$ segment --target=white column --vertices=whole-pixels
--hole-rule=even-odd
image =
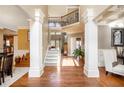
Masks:
[[[43,19],[44,15],[43,14],[40,10],[41,9],[35,9],[35,20],[30,22],[30,66],[29,73],[29,77],[39,77],[41,76],[43,72],[43,68],[42,55],[42,31],[43,33],[42,29]]]
[[[15,64],[15,59],[18,55],[18,36],[14,36],[14,59],[13,63],[14,61],[13,65],[15,66],[16,62]]]
[[[95,24],[93,20],[94,16],[94,14],[93,9],[87,9],[84,14],[83,17],[83,19],[85,23],[85,59],[84,72],[87,77],[99,77],[98,62],[98,37],[97,32],[98,34],[97,29],[97,25]]]

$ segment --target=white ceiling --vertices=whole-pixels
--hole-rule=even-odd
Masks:
[[[29,24],[28,19],[33,19],[34,17],[34,9],[39,8],[44,12],[46,11],[44,7],[46,6],[44,5],[18,5],[20,6],[14,5],[0,5],[0,14],[1,12],[0,19],[0,28],[6,28],[10,29],[14,31],[18,31],[16,30],[20,27],[27,27],[25,28],[29,27]]]
[[[59,17],[65,14],[66,14],[66,7],[68,6],[64,5],[52,5],[48,6],[48,15],[51,17]]]
[[[0,19],[0,28],[6,28],[16,31],[18,26],[28,26],[28,20],[27,22],[28,17],[27,14],[26,14],[21,10],[20,9],[18,6],[12,5],[14,6],[8,5],[0,5],[0,14],[1,12]]]
[[[36,9],[40,9],[44,12],[45,12],[44,7],[47,7],[44,5],[21,5],[19,6],[24,12],[25,10],[25,14],[26,12],[30,18],[33,19],[34,19],[34,16],[35,12],[34,14],[35,10]]]

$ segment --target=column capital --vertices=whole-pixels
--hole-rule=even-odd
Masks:
[[[92,8],[88,8],[83,12],[82,16],[81,16],[85,23],[87,23],[89,19],[93,19],[94,17],[94,9]]]
[[[35,9],[35,20],[40,22],[41,23],[45,22],[44,21],[45,14],[44,16],[44,13],[40,10],[42,9]]]

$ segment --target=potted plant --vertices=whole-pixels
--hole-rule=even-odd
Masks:
[[[80,57],[82,57],[83,59],[84,55],[84,49],[78,48],[79,49],[75,49],[73,53],[75,58],[79,60],[80,60]]]

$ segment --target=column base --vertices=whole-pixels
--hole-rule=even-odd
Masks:
[[[98,69],[91,69],[93,70],[86,68],[88,67],[84,67],[84,74],[88,77],[94,78],[94,77],[98,78],[99,77],[99,73]]]
[[[40,68],[30,68],[29,71],[29,78],[32,77],[41,77],[41,75],[42,75],[44,71],[43,72],[43,68],[38,69]]]

